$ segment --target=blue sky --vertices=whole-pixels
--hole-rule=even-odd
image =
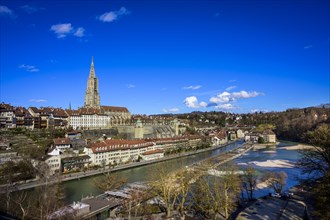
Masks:
[[[83,106],[91,59],[94,55],[96,76],[99,80],[99,89],[102,105],[125,106],[134,114],[155,114],[167,112],[179,113],[195,111],[225,111],[243,113],[258,111],[279,111],[294,107],[306,107],[329,102],[329,83],[330,4],[328,0],[318,1],[279,0],[275,1],[209,1],[205,0],[167,1],[121,1],[77,1],[30,1],[0,0],[0,63],[1,77],[0,100],[16,106],[50,106],[68,108],[70,102],[74,109]]]

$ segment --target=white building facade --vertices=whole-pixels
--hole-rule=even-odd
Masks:
[[[60,155],[47,155],[46,160],[45,158],[45,162],[46,162],[48,166],[50,171],[50,175],[52,175],[56,173],[59,173],[61,168],[61,159]]]
[[[152,142],[148,142],[144,140],[105,140],[105,141],[93,144],[89,147],[85,147],[84,151],[86,155],[90,156],[91,165],[101,166],[117,164],[124,163],[131,161],[136,161],[144,152],[151,151],[155,149],[155,144]]]
[[[142,154],[141,156],[143,160],[147,161],[163,158],[164,156],[164,154],[163,150],[159,149],[155,149],[157,150],[148,151],[143,153]]]

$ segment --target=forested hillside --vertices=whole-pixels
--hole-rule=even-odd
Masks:
[[[169,115],[162,115],[165,116],[176,117],[180,119],[189,121],[190,125],[195,126],[220,126],[222,127],[236,125],[249,125],[256,126],[260,124],[272,124],[276,126],[274,131],[279,139],[295,141],[304,141],[304,136],[307,131],[315,129],[320,123],[330,123],[330,108],[324,105],[321,107],[312,107],[300,109],[291,109],[281,112],[260,112],[245,114],[239,114],[220,112],[213,111],[209,112],[195,112],[183,114]]]

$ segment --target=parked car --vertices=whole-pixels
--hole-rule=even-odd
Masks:
[[[272,193],[271,196],[277,198],[281,198],[281,195],[278,193]]]
[[[294,195],[294,193],[286,191],[287,192],[284,192],[283,191],[282,196],[290,198]]]

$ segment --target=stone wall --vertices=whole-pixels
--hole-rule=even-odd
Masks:
[[[98,138],[103,136],[103,134],[108,137],[110,137],[118,135],[119,132],[118,131],[116,128],[113,128],[109,129],[98,129],[88,130],[84,130],[82,131],[84,139],[89,139]]]

